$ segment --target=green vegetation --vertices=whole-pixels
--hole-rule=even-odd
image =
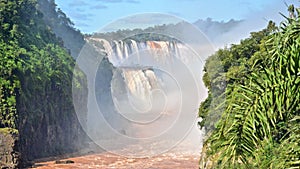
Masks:
[[[209,89],[209,97],[200,105],[199,116],[205,120],[200,124],[208,129],[209,136],[205,143],[204,157],[201,161],[200,167],[210,162],[210,168],[300,168],[300,162],[300,56],[300,8],[289,7],[290,16],[277,28],[273,22],[270,22],[267,28],[259,32],[251,33],[251,37],[241,41],[240,45],[234,45],[229,48],[222,49],[209,58],[205,66],[206,73],[203,78],[206,85]]]
[[[154,33],[156,32],[168,30],[175,30],[179,29],[180,23],[176,24],[170,24],[166,25],[166,24],[154,26],[155,27],[149,27],[145,29],[138,29],[129,30],[131,29],[120,30],[112,32],[99,33],[95,33],[91,35],[87,35],[87,37],[94,36],[92,37],[105,39],[109,41],[118,40],[127,41],[134,40],[138,42],[155,41],[178,41],[174,38],[162,34]]]
[[[18,130],[10,128],[0,128],[0,133],[5,134],[18,134]]]
[[[233,45],[229,48],[221,49],[211,56],[209,58],[206,62],[204,69],[205,73],[203,77],[204,83],[209,90],[209,95],[207,99],[201,104],[199,112],[199,116],[206,120],[202,120],[201,126],[206,128],[209,131],[213,130],[215,122],[219,119],[225,108],[224,102],[226,97],[230,96],[235,84],[240,84],[244,82],[246,77],[245,76],[251,72],[252,66],[257,59],[262,59],[260,53],[264,53],[266,56],[266,45],[265,43],[271,34],[277,29],[274,22],[270,21],[267,28],[261,31],[257,32],[252,32],[250,38],[244,39],[239,43],[241,44]]]
[[[57,9],[55,5],[49,6],[49,10],[56,13],[51,20],[51,16],[44,17],[40,10],[42,2],[35,0],[0,0],[0,128],[7,128],[14,129],[18,131],[20,145],[19,149],[22,154],[22,161],[30,160],[56,154],[75,150],[84,138],[84,134],[78,121],[75,112],[72,101],[72,88],[73,68],[75,64],[74,59],[68,54],[70,53],[64,46],[62,39],[56,36],[51,26],[47,25],[47,19],[52,21],[52,26],[60,21],[61,27],[68,27],[68,30],[73,29],[72,31],[81,35],[75,37],[83,37],[82,35],[72,28],[65,15]],[[76,76],[78,81],[77,86],[81,90],[86,90],[83,86],[84,80],[84,76],[80,71]],[[54,3],[54,1],[46,1],[49,3]],[[70,36],[67,31],[65,36]],[[84,96],[81,96],[84,103]]]
[[[59,41],[64,44],[62,45],[67,48],[70,54],[75,58],[77,58],[78,54],[79,54],[81,49],[85,43],[84,38],[84,37],[79,30],[75,29],[74,28],[74,24],[66,15],[61,9],[57,7],[54,0],[38,0],[37,3],[37,9],[42,12],[43,16],[43,19],[49,28],[54,32],[57,37],[61,38]]]
[[[9,0],[0,2],[0,31],[0,90],[0,127],[4,127],[17,128],[18,113],[17,112],[17,101],[30,105],[34,97],[38,96],[45,95],[54,88],[59,90],[70,98],[70,91],[65,88],[63,83],[67,84],[71,84],[73,66],[74,62],[73,60],[62,47],[57,45],[59,41],[56,37],[46,26],[43,22],[41,13],[35,8],[36,2],[32,0]],[[40,98],[35,98],[37,102]],[[27,109],[31,106],[26,106]]]
[[[191,25],[182,21],[175,24],[165,24],[148,27],[144,29],[137,28],[132,30],[128,29],[119,30],[110,32],[100,33],[96,33],[86,36],[92,36],[105,39],[109,41],[116,40],[121,40],[125,41],[130,39],[134,40],[138,42],[153,41],[179,41],[175,37],[165,36],[171,33],[178,35],[185,35],[188,28],[187,25]],[[210,17],[205,20],[199,20],[193,24],[198,28],[210,38],[213,39],[231,30],[243,21],[231,20],[227,22],[223,22],[213,21]]]

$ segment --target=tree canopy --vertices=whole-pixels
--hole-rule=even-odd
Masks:
[[[209,97],[200,105],[199,114],[204,120],[201,125],[207,128],[210,134],[205,144],[205,148],[203,152],[207,155],[200,161],[200,167],[208,163],[212,164],[213,168],[300,168],[300,162],[300,59],[299,53],[300,49],[300,9],[289,6],[289,11],[293,13],[277,28],[273,22],[270,22],[267,28],[259,32],[251,33],[250,38],[243,40],[237,45],[233,45],[229,48],[222,49],[209,58],[205,66],[205,74],[203,79],[209,90]],[[222,86],[222,83],[226,83],[226,87]]]

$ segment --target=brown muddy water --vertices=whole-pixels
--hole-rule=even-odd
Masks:
[[[63,161],[70,160],[75,163],[65,164],[56,164],[56,160],[41,162],[35,164],[34,168],[39,169],[99,169],[158,169],[198,169],[199,156],[194,154],[182,153],[167,153],[152,157],[146,158],[127,158],[122,156],[109,153],[101,153],[97,154],[93,154],[75,157],[60,159],[59,160]]]
[[[164,140],[159,141],[152,144],[146,145],[136,144],[138,145],[128,145],[126,146],[122,145],[122,147],[113,153],[102,150],[104,149],[95,148],[93,145],[79,153],[71,154],[67,156],[63,156],[45,159],[38,160],[33,167],[37,169],[199,169],[199,160],[201,152],[202,144],[202,139],[203,135],[201,133],[198,129],[194,128],[190,134],[185,139],[185,140],[179,143],[174,147],[165,152],[155,153],[148,157],[144,156],[141,158],[134,158],[127,156],[125,152],[133,152],[132,149],[139,152],[135,154],[145,154],[143,155],[151,154],[149,147],[153,147],[158,150],[166,145],[172,145],[172,142]],[[75,163],[63,164],[56,164],[58,160],[61,162],[73,162]],[[138,155],[133,157],[139,157]]]

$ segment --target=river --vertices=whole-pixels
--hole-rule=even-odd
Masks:
[[[56,164],[55,160],[43,162],[36,163],[34,168],[41,169],[89,169],[87,168],[94,169],[153,169],[198,169],[199,156],[194,154],[178,153],[167,153],[152,157],[148,158],[128,158],[113,154],[109,153],[100,153],[98,154],[93,154],[63,159],[64,160],[70,160],[74,162],[69,164]]]

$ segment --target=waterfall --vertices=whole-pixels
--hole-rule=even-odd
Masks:
[[[150,82],[150,80],[147,76],[143,70],[123,70],[123,76],[127,85],[127,87],[130,93],[131,94],[137,97],[141,96],[141,99],[145,99],[149,95],[152,88],[151,83],[156,83],[156,79],[151,79],[152,82]]]
[[[99,39],[103,45],[104,49],[109,60],[116,68],[121,70],[121,74],[124,82],[125,82],[128,94],[128,98],[132,98],[139,99],[144,102],[148,104],[152,91],[156,89],[160,89],[162,85],[157,73],[151,66],[151,64],[156,63],[163,65],[171,65],[175,58],[180,59],[181,54],[179,48],[183,48],[183,45],[177,42],[173,41],[154,41],[138,42],[132,39],[124,41],[120,40],[116,40],[109,42],[104,39]],[[143,51],[147,51],[147,53],[143,53]]]
[[[167,145],[165,141],[179,141],[189,130],[197,115],[197,109],[199,105],[199,98],[197,84],[201,82],[201,75],[197,74],[193,74],[193,72],[201,72],[202,68],[199,63],[199,60],[194,60],[199,57],[188,46],[176,41],[145,41],[141,42],[130,39],[110,41],[94,37],[87,39],[90,43],[99,53],[87,51],[84,55],[95,54],[89,58],[95,59],[87,63],[86,69],[90,70],[89,66],[96,62],[96,59],[104,57],[99,65],[96,78],[93,80],[93,74],[88,77],[91,85],[90,104],[87,121],[87,128],[91,134],[93,140],[105,147],[111,147],[115,148],[115,142],[109,141],[111,139],[120,139],[117,142],[121,147],[128,146],[128,144],[138,144],[143,147],[149,145],[148,142],[158,144],[163,147]],[[95,95],[97,99],[93,99]]]
[[[112,96],[115,101],[119,97],[123,99],[125,98],[124,93],[126,93],[126,97],[129,101],[125,104],[130,104],[134,103],[140,106],[150,107],[153,106],[152,101],[153,97],[152,95],[154,91],[165,90],[163,91],[182,90],[175,86],[175,80],[171,86],[169,82],[172,81],[172,76],[179,76],[183,80],[185,77],[181,70],[181,66],[175,66],[178,61],[183,63],[185,67],[191,68],[190,63],[194,62],[192,58],[195,57],[188,47],[176,41],[150,41],[138,42],[132,39],[110,41],[103,39],[93,37],[88,40],[91,41],[100,42],[102,46],[101,50],[97,47],[98,45],[94,45],[97,49],[104,53],[108,60],[115,68],[119,70],[119,75],[114,77],[119,79],[111,86],[111,90],[119,90],[117,83],[123,83],[125,89],[120,97],[119,91],[117,96]],[[159,71],[161,66],[165,69],[163,73]],[[164,73],[170,73],[170,75],[161,75]],[[188,67],[184,64],[190,65]]]

